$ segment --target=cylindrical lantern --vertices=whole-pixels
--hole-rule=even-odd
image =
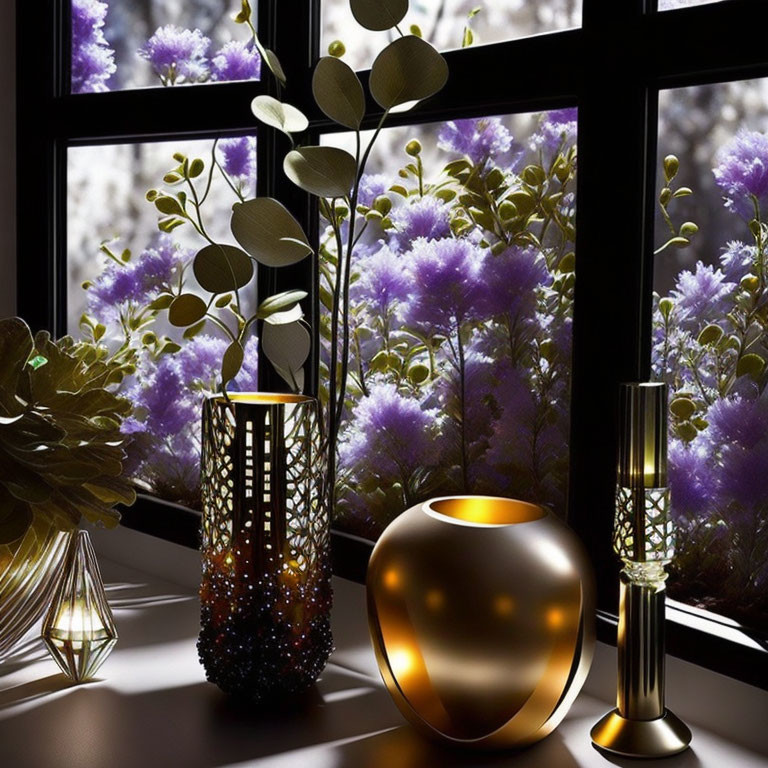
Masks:
[[[618,456],[616,505],[613,542],[615,551],[623,563],[620,579],[617,707],[594,726],[591,734],[593,742],[602,749],[625,756],[655,758],[677,753],[687,748],[692,736],[687,726],[664,706],[664,631],[666,566],[674,556],[674,528],[669,514],[670,498],[667,483],[667,386],[662,383],[629,383],[620,385],[620,439]]]
[[[289,694],[310,686],[323,669],[332,649],[330,622],[331,595],[328,512],[323,497],[323,461],[316,399],[302,395],[233,393],[208,399],[204,404],[203,423],[202,480],[203,518],[202,542],[201,627],[198,650],[209,680],[227,692],[260,699]]]

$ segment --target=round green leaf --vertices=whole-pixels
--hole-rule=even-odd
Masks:
[[[356,74],[346,63],[332,56],[320,58],[315,69],[312,82],[313,95],[318,106],[329,118],[346,127],[355,130],[359,129],[365,110],[365,98],[362,86]]]
[[[182,294],[174,299],[169,309],[169,320],[172,325],[179,327],[185,327],[196,323],[204,317],[207,310],[206,303],[199,297],[193,294]]]
[[[737,377],[748,375],[757,380],[762,374],[765,368],[766,362],[761,356],[753,353],[749,353],[740,358],[737,364],[736,373]]]
[[[683,397],[676,397],[670,404],[670,411],[677,417],[684,420],[690,419],[697,409],[694,403],[691,399]]]
[[[349,195],[356,179],[357,167],[354,157],[343,149],[327,146],[310,146],[293,150],[286,155],[284,162],[284,170],[289,179],[300,188],[319,197],[328,198],[343,197]]]
[[[400,23],[407,13],[409,5],[408,0],[350,0],[351,11],[356,21],[362,26],[369,30],[378,31],[388,30]]]
[[[201,249],[194,258],[193,269],[195,277],[202,288],[210,293],[219,294],[234,291],[247,285],[253,277],[254,270],[252,259],[242,250],[234,246],[223,244],[211,244]]]
[[[307,291],[297,290],[289,290],[284,292],[274,295],[262,301],[257,310],[257,315],[261,320],[274,313],[288,309],[308,296]]]
[[[251,104],[252,111],[256,118],[268,125],[288,134],[304,131],[308,126],[308,121],[301,111],[291,105],[283,103],[268,95],[261,95],[254,98]]]
[[[311,339],[309,333],[301,322],[293,322],[286,324],[273,324],[265,323],[263,327],[260,342],[265,355],[280,376],[288,382],[294,390],[300,390],[303,379],[301,368],[309,355],[311,347]]]
[[[411,35],[397,39],[382,50],[373,63],[369,84],[371,93],[376,102],[385,109],[426,98],[433,95],[442,89],[448,78],[448,67],[444,58],[430,45],[420,38]]]
[[[270,70],[279,82],[284,86],[286,85],[286,76],[277,55],[270,49],[265,49],[265,57],[267,65]]]
[[[244,351],[242,345],[238,342],[234,340],[227,348],[222,359],[222,389],[230,380],[235,378],[241,369],[244,357]]]
[[[279,201],[264,197],[234,204],[231,222],[231,229],[234,236],[247,253],[264,265],[272,267],[280,267],[296,263],[312,252],[306,236],[298,222]]]

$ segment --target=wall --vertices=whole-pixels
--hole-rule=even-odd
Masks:
[[[16,314],[16,150],[15,144],[16,128],[16,85],[15,0],[0,0],[2,19],[0,26],[0,317]]]

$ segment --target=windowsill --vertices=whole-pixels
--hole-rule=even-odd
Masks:
[[[424,741],[402,719],[381,683],[367,637],[363,586],[340,579],[335,580],[334,632],[337,649],[316,687],[292,713],[260,712],[252,705],[236,704],[206,681],[197,657],[198,606],[194,587],[198,568],[197,553],[132,531],[122,530],[94,537],[121,639],[94,682],[78,686],[68,684],[33,633],[16,655],[0,668],[0,752],[9,768],[74,768],[179,765],[185,768],[222,766],[356,768],[427,768],[474,765],[576,767],[638,764],[633,760],[608,759],[591,747],[589,728],[607,710],[615,682],[615,650],[600,643],[587,685],[565,720],[551,736],[525,752],[479,757],[469,753],[447,752]],[[694,733],[693,749],[677,757],[643,764],[705,768],[768,766],[767,693],[671,658],[668,673],[668,701],[677,714],[687,719]]]

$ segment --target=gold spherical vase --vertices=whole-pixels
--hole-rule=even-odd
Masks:
[[[516,500],[495,497],[463,496],[434,499],[409,508],[387,528],[373,550],[367,577],[369,629],[382,677],[399,710],[421,733],[450,744],[482,748],[516,748],[532,744],[549,734],[565,716],[586,678],[594,648],[594,588],[591,567],[579,540],[568,527],[544,508]]]

